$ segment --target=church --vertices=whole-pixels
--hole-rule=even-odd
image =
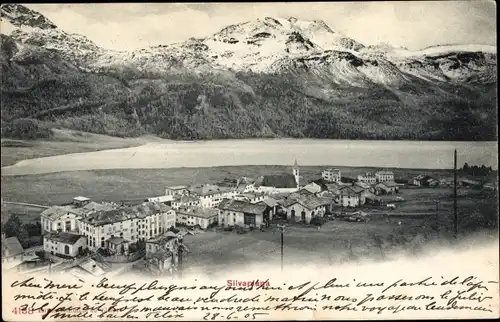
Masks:
[[[287,174],[271,175],[267,175],[259,177],[254,183],[255,189],[256,191],[270,194],[287,193],[297,192],[300,188],[300,176],[299,167],[296,160],[295,161],[291,173]]]

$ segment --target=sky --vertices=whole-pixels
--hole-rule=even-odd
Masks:
[[[422,1],[374,2],[256,3],[164,3],[56,4],[27,4],[26,6],[43,14],[59,27],[68,32],[83,34],[98,45],[109,49],[128,50],[184,41],[192,37],[201,38],[215,33],[228,25],[270,16],[286,18],[293,17],[303,20],[322,20],[333,29],[366,45],[372,45],[383,43],[415,49],[442,44],[481,44],[496,45],[496,10],[495,1],[469,0],[467,1]]]

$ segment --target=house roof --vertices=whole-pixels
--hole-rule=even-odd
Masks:
[[[72,245],[76,243],[80,238],[86,238],[85,236],[77,234],[65,232],[57,232],[59,233],[54,233],[46,235],[45,238],[49,239],[49,240]]]
[[[86,214],[86,211],[81,208],[73,208],[70,206],[57,206],[57,205],[49,208],[43,211],[40,215],[48,218],[54,220],[56,220],[68,214],[72,214],[78,216],[82,216]]]
[[[7,256],[7,252],[10,256],[16,256],[22,254],[24,251],[22,246],[19,241],[17,237],[13,236],[15,237],[9,237],[4,239],[2,243],[2,257]]]
[[[378,186],[382,185],[389,188],[394,187],[396,187],[400,185],[395,182],[389,181],[385,182],[382,182],[377,184],[376,186]]]
[[[297,186],[296,179],[295,181],[295,176],[291,174],[281,174],[279,175],[267,175],[259,177],[255,182],[255,186],[259,186],[279,188],[296,188]]]
[[[265,199],[260,202],[263,203],[270,207],[273,207],[278,206],[278,201],[271,197],[267,196],[263,198]]]
[[[111,237],[106,240],[107,242],[115,245],[119,245],[124,243],[128,243],[129,241],[121,237]]]
[[[297,203],[301,204],[303,206],[308,209],[313,210],[321,206],[330,204],[332,200],[330,198],[326,198],[313,196],[294,196],[290,197],[289,195],[289,197],[285,199],[282,203],[283,207],[287,208]]]
[[[136,212],[138,218],[144,218],[153,214],[160,213],[164,213],[172,209],[168,206],[162,203],[156,202],[145,202],[133,207],[132,207]]]
[[[312,193],[316,193],[321,191],[322,190],[320,185],[316,184],[317,183],[312,182],[303,187],[302,189],[304,189]]]
[[[300,189],[297,193],[303,195],[313,195],[314,193],[311,188],[304,187]]]
[[[258,192],[254,193],[249,192],[247,193],[243,193],[238,195],[239,197],[243,197],[251,199],[261,197],[265,195],[262,193],[256,193]]]
[[[217,210],[213,208],[208,208],[196,206],[194,207],[184,207],[177,210],[177,214],[180,215],[185,215],[197,217],[202,218],[211,218],[215,216],[217,216]]]
[[[326,198],[334,199],[338,196],[336,194],[329,191],[326,191],[321,194],[321,197]]]
[[[329,183],[325,185],[327,186],[326,187],[328,191],[335,192],[339,191],[344,185],[343,185],[336,183]]]
[[[339,189],[342,192],[348,190],[354,192],[355,194],[359,194],[366,190],[366,189],[356,185],[352,185],[354,186],[344,186]]]
[[[115,207],[113,204],[109,203],[99,203],[92,201],[91,201],[81,208],[82,209],[89,211],[109,210],[113,209]]]
[[[130,207],[121,207],[116,209],[108,210],[103,210],[95,212],[82,219],[81,221],[96,227],[101,226],[108,224],[116,223],[124,221],[131,219],[136,218],[142,219],[148,216],[161,212],[166,212],[171,209],[171,208],[162,203],[154,202],[146,202],[139,205],[134,206]]]
[[[355,183],[355,185],[365,189],[369,189],[371,186],[368,184],[363,182],[359,182],[359,181]]]
[[[329,168],[322,171],[325,171],[339,173],[340,173],[340,170],[336,168]]]
[[[261,203],[257,203],[253,204],[245,201],[230,199],[226,199],[221,202],[217,207],[218,209],[252,214],[262,214],[266,210],[267,206]]]

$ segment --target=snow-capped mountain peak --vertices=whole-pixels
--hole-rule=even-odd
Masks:
[[[0,16],[2,20],[5,20],[11,24],[19,28],[24,27],[36,28],[45,29],[54,29],[58,27],[43,15],[26,7],[22,5],[16,4],[2,4],[0,7]]]

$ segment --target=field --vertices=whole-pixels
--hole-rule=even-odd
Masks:
[[[350,261],[377,261],[394,259],[402,255],[416,256],[428,250],[451,245],[455,243],[450,232],[432,229],[433,219],[426,219],[411,219],[403,220],[400,225],[398,221],[388,223],[384,220],[372,220],[365,223],[346,222],[337,220],[331,221],[322,226],[320,230],[313,228],[294,226],[287,227],[284,237],[284,268],[301,263],[315,264],[322,267],[338,265]],[[255,264],[270,264],[279,267],[280,263],[280,234],[276,229],[270,228],[266,232],[254,231],[241,235],[234,232],[210,231],[197,235],[185,237],[184,242],[189,251],[184,257],[183,262],[185,274],[200,272],[214,276],[227,273],[228,269],[236,270],[245,266]],[[481,232],[481,237],[496,238],[495,231]]]
[[[55,135],[47,140],[36,140],[32,141],[20,140],[2,139],[1,142],[2,151],[1,156],[1,167],[12,165],[22,160],[43,157],[73,153],[90,152],[109,149],[124,148],[141,145],[156,140],[156,137],[121,138],[69,130],[53,129]]]

